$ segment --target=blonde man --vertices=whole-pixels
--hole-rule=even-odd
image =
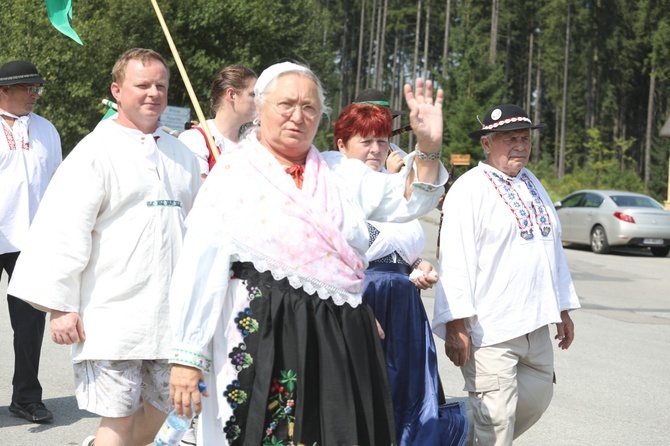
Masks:
[[[84,445],[113,446],[150,443],[170,409],[168,389],[169,367],[167,363],[170,341],[167,294],[173,268],[181,249],[184,218],[192,205],[200,183],[199,170],[194,155],[175,138],[160,130],[159,117],[166,107],[169,73],[165,60],[156,52],[146,49],[132,49],[123,54],[113,67],[111,91],[119,106],[117,117],[102,122],[78,144],[64,162],[46,194],[30,232],[30,241],[16,267],[10,290],[17,297],[50,312],[50,326],[54,343],[72,345],[78,406],[102,417],[96,436],[87,438]]]

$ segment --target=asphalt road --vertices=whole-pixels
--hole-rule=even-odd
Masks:
[[[566,256],[583,309],[571,313],[576,333],[574,344],[566,351],[554,348],[557,380],[551,405],[540,421],[514,443],[519,446],[571,446],[670,445],[670,266],[670,257],[655,258],[649,253],[632,250],[619,250],[607,256],[593,254],[588,249],[571,247],[566,250]],[[443,341],[436,339],[441,376],[446,394],[454,398],[463,397],[463,379],[459,369],[453,366],[443,352]],[[434,241],[437,233],[438,214],[434,212],[423,219],[427,239],[426,258],[435,259]],[[423,297],[428,314],[432,316],[433,292],[426,292]]]
[[[587,250],[569,248],[566,253],[583,309],[572,313],[576,326],[576,340],[568,351],[556,351],[557,384],[552,404],[539,422],[514,443],[519,446],[543,445],[558,446],[666,445],[670,443],[670,313],[670,257],[658,258],[632,250],[623,250],[607,256],[594,255]],[[5,303],[0,308],[0,351],[5,359],[0,362],[0,446],[41,446],[80,445],[85,437],[95,432],[99,421],[98,417],[78,409],[73,394],[73,377],[68,347],[58,346],[50,341],[48,328],[44,340],[40,378],[44,388],[44,402],[54,414],[53,422],[41,425],[29,423],[9,413],[13,365],[12,334]],[[443,353],[442,342],[437,339],[440,371],[447,396],[452,399],[465,399],[460,371],[450,363]],[[422,219],[427,241],[423,257],[434,261],[438,214],[434,212]],[[428,314],[432,316],[433,292],[428,290],[423,296]],[[0,297],[4,299],[7,282],[0,282]]]

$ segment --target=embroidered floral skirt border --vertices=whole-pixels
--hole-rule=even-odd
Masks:
[[[336,306],[331,299],[324,300],[291,287],[286,280],[276,281],[270,273],[258,273],[250,263],[236,263],[233,267],[234,277],[246,286],[247,304],[236,303],[234,313],[226,331],[228,340],[236,330],[241,342],[228,342],[227,366],[236,368],[236,376],[225,384],[218,380],[217,392],[221,392],[233,415],[222,421],[225,435],[230,445],[280,445],[357,446],[390,445],[394,443],[393,414],[383,354],[379,341],[373,312],[366,304],[353,309],[350,305]],[[216,363],[223,360],[215,357]]]

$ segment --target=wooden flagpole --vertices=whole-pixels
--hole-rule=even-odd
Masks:
[[[178,52],[156,0],[151,0],[153,6],[169,45],[173,56],[185,85],[198,119],[208,139],[210,146],[215,149],[212,153],[215,159],[218,160],[219,154],[214,140],[211,133],[208,125],[191,84]]]

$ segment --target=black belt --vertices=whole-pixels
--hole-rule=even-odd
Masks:
[[[373,271],[386,272],[396,272],[403,273],[409,275],[412,270],[411,266],[405,264],[393,263],[370,262],[367,270]]]

